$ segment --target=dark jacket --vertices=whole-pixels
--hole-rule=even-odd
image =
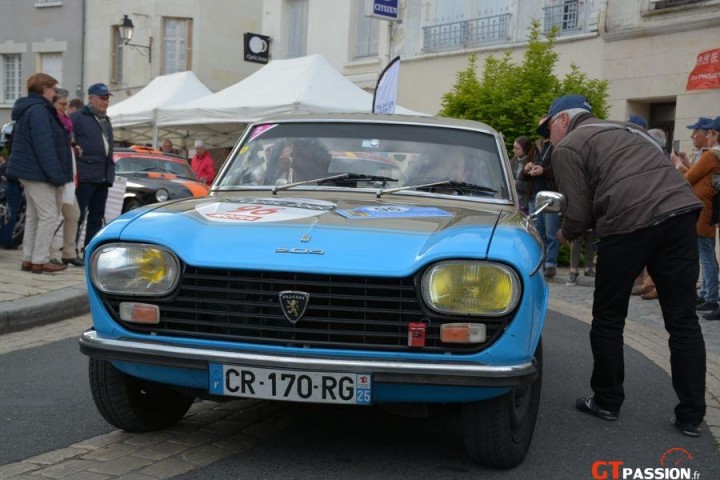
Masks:
[[[601,238],[609,235],[629,233],[655,224],[673,215],[702,208],[702,204],[696,197],[688,183],[651,139],[623,128],[616,129],[591,126],[578,128],[583,124],[606,123],[625,125],[637,128],[631,124],[604,121],[583,113],[573,118],[568,128],[568,135],[555,146],[552,157],[552,162],[559,191],[565,195],[567,200],[563,213],[564,220],[561,228],[566,239],[573,240],[594,227]]]
[[[112,185],[115,177],[115,166],[113,160],[113,139],[112,128],[110,126],[108,142],[109,148],[106,154],[102,130],[98,120],[87,105],[80,110],[72,113],[70,117],[72,121],[76,144],[82,148],[82,155],[76,160],[79,183],[96,183]]]
[[[57,115],[57,111],[47,99],[37,93],[31,93],[26,97],[22,97],[16,100],[11,115],[16,122],[14,129],[12,151],[8,162],[7,175],[23,180],[28,180],[49,183],[58,187],[72,181],[72,166],[69,139]]]
[[[543,167],[543,174],[540,176],[530,176],[522,170],[520,174],[519,179],[529,182],[531,186],[531,195],[535,195],[540,191],[546,190],[557,191],[554,171],[551,160],[552,158],[553,145],[548,141],[546,142],[538,141],[537,148],[534,152],[534,157],[530,159],[532,163]]]

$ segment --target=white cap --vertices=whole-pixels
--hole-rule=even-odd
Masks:
[[[194,144],[195,148],[200,148],[204,147],[204,143],[203,141],[198,139],[199,140],[195,140]]]

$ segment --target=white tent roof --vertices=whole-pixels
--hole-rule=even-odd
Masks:
[[[108,115],[111,119],[114,127],[123,127],[147,124],[153,124],[156,119],[157,109],[211,95],[212,93],[195,75],[192,71],[185,71],[156,77],[149,84],[132,96],[108,108]]]
[[[320,113],[372,112],[372,95],[358,87],[331,66],[322,55],[316,54],[300,58],[272,61],[245,79],[212,95],[179,104],[158,109],[157,122],[158,127],[197,125],[248,123],[269,115],[295,112]],[[397,113],[417,113],[398,107]]]

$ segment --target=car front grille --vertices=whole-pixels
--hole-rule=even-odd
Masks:
[[[216,340],[313,348],[325,348],[456,353],[472,353],[486,348],[501,334],[511,316],[474,320],[486,324],[488,341],[480,345],[444,344],[439,340],[440,324],[467,321],[467,317],[440,315],[428,310],[419,299],[413,277],[397,278],[209,269],[186,266],[177,294],[161,301],[105,295],[104,300],[116,320],[133,332]],[[121,301],[137,301],[159,305],[161,318],[159,325],[142,325],[120,321],[117,312]],[[310,297],[305,314],[293,325],[285,316],[280,305],[279,292],[287,290],[307,292]],[[411,321],[426,323],[426,347],[408,347],[408,325]]]

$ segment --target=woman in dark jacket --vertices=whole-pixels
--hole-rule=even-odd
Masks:
[[[25,191],[27,205],[25,230],[24,234],[22,270],[37,273],[51,273],[66,269],[67,265],[59,265],[49,262],[50,248],[55,226],[58,219],[63,185],[73,180],[70,147],[68,136],[51,102],[55,94],[56,79],[44,73],[37,73],[30,76],[27,82],[28,96],[20,98],[15,102],[12,112],[12,119],[16,121],[13,137],[13,146],[7,173],[19,179]]]

